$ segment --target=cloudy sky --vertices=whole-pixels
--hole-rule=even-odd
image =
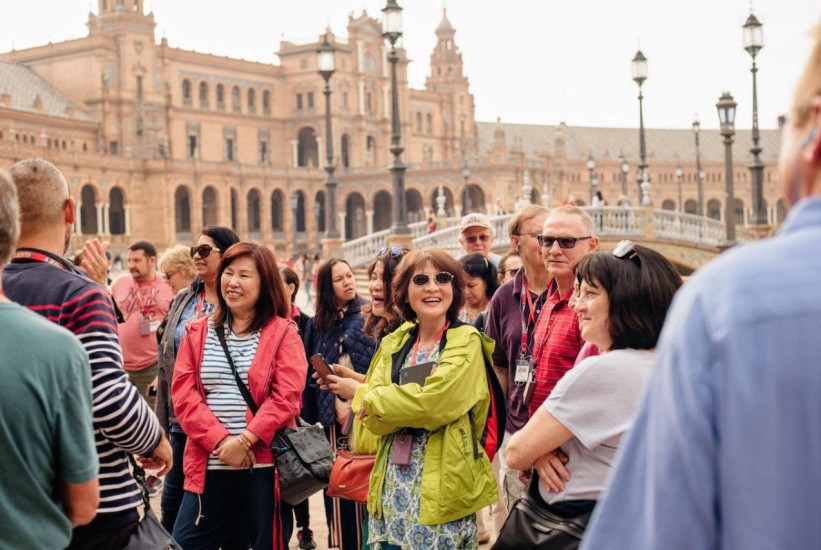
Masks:
[[[490,121],[499,116],[505,122],[594,126],[637,127],[637,87],[631,79],[630,62],[639,46],[649,61],[649,77],[644,86],[646,126],[651,127],[688,128],[696,111],[705,127],[718,127],[714,104],[723,90],[731,91],[740,105],[736,126],[749,128],[752,119],[750,57],[743,49],[741,27],[751,10],[749,0],[504,0],[447,0],[446,4],[476,100],[478,120]],[[345,36],[348,14],[366,11],[379,17],[385,0],[146,0],[146,7],[155,13],[157,41],[164,35],[172,46],[273,63],[280,39],[298,40],[318,36],[329,23],[335,33]],[[755,0],[753,10],[764,26],[765,47],[758,56],[760,121],[763,128],[775,128],[778,115],[787,112],[791,93],[811,47],[810,28],[821,20],[821,4],[816,0]],[[0,51],[84,36],[88,10],[97,11],[97,0],[1,0],[4,7],[0,25]],[[444,3],[440,0],[398,0],[405,9],[405,46],[411,59],[410,78],[412,86],[422,88]]]

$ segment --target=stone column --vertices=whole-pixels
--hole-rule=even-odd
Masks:
[[[105,233],[104,228],[105,223],[104,219],[103,204],[101,203],[96,203],[95,205],[97,216],[97,226],[95,231],[97,235],[102,235]]]
[[[297,168],[298,164],[298,140],[291,140],[292,150],[292,166]]]
[[[363,115],[365,114],[365,83],[361,79],[358,83],[358,114]]]
[[[374,212],[373,210],[366,210],[365,213],[366,215],[367,233],[369,235],[373,234],[374,230],[374,226],[373,222]]]
[[[130,204],[123,204],[124,214],[124,231],[125,235],[131,235],[131,209]],[[190,214],[189,217],[190,220]]]

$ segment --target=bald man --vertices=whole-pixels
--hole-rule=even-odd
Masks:
[[[138,488],[129,471],[126,453],[141,455],[146,466],[160,468],[163,476],[172,464],[170,444],[164,436],[155,415],[129,380],[123,368],[116,318],[111,301],[100,286],[62,257],[66,252],[75,220],[75,204],[64,177],[54,165],[43,159],[31,158],[17,163],[10,170],[19,197],[21,230],[18,246],[11,263],[3,271],[2,286],[9,298],[73,332],[82,344],[90,362],[94,437],[100,464],[100,507],[92,523],[74,529],[70,548],[120,548],[137,527],[138,519],[137,509],[141,502]]]

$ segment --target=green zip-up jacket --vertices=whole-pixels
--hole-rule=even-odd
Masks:
[[[421,485],[420,524],[443,524],[465,517],[498,500],[497,487],[490,463],[478,442],[486,422],[490,401],[484,361],[490,358],[495,342],[467,324],[447,329],[445,347],[440,353],[436,369],[426,380],[424,388],[414,383],[399,386],[391,382],[393,358],[409,340],[414,324],[406,322],[383,340],[373,359],[366,386],[359,389],[367,416],[362,423],[365,427],[380,438],[368,496],[368,512],[380,519],[383,511],[381,498],[385,474],[389,463],[393,434],[402,428],[421,428],[430,432],[425,455]]]

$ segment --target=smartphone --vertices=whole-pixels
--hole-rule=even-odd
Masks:
[[[323,382],[326,383],[326,378],[330,375],[335,374],[333,371],[324,359],[324,358],[321,354],[317,353],[310,358],[311,363],[314,369],[319,375]]]

